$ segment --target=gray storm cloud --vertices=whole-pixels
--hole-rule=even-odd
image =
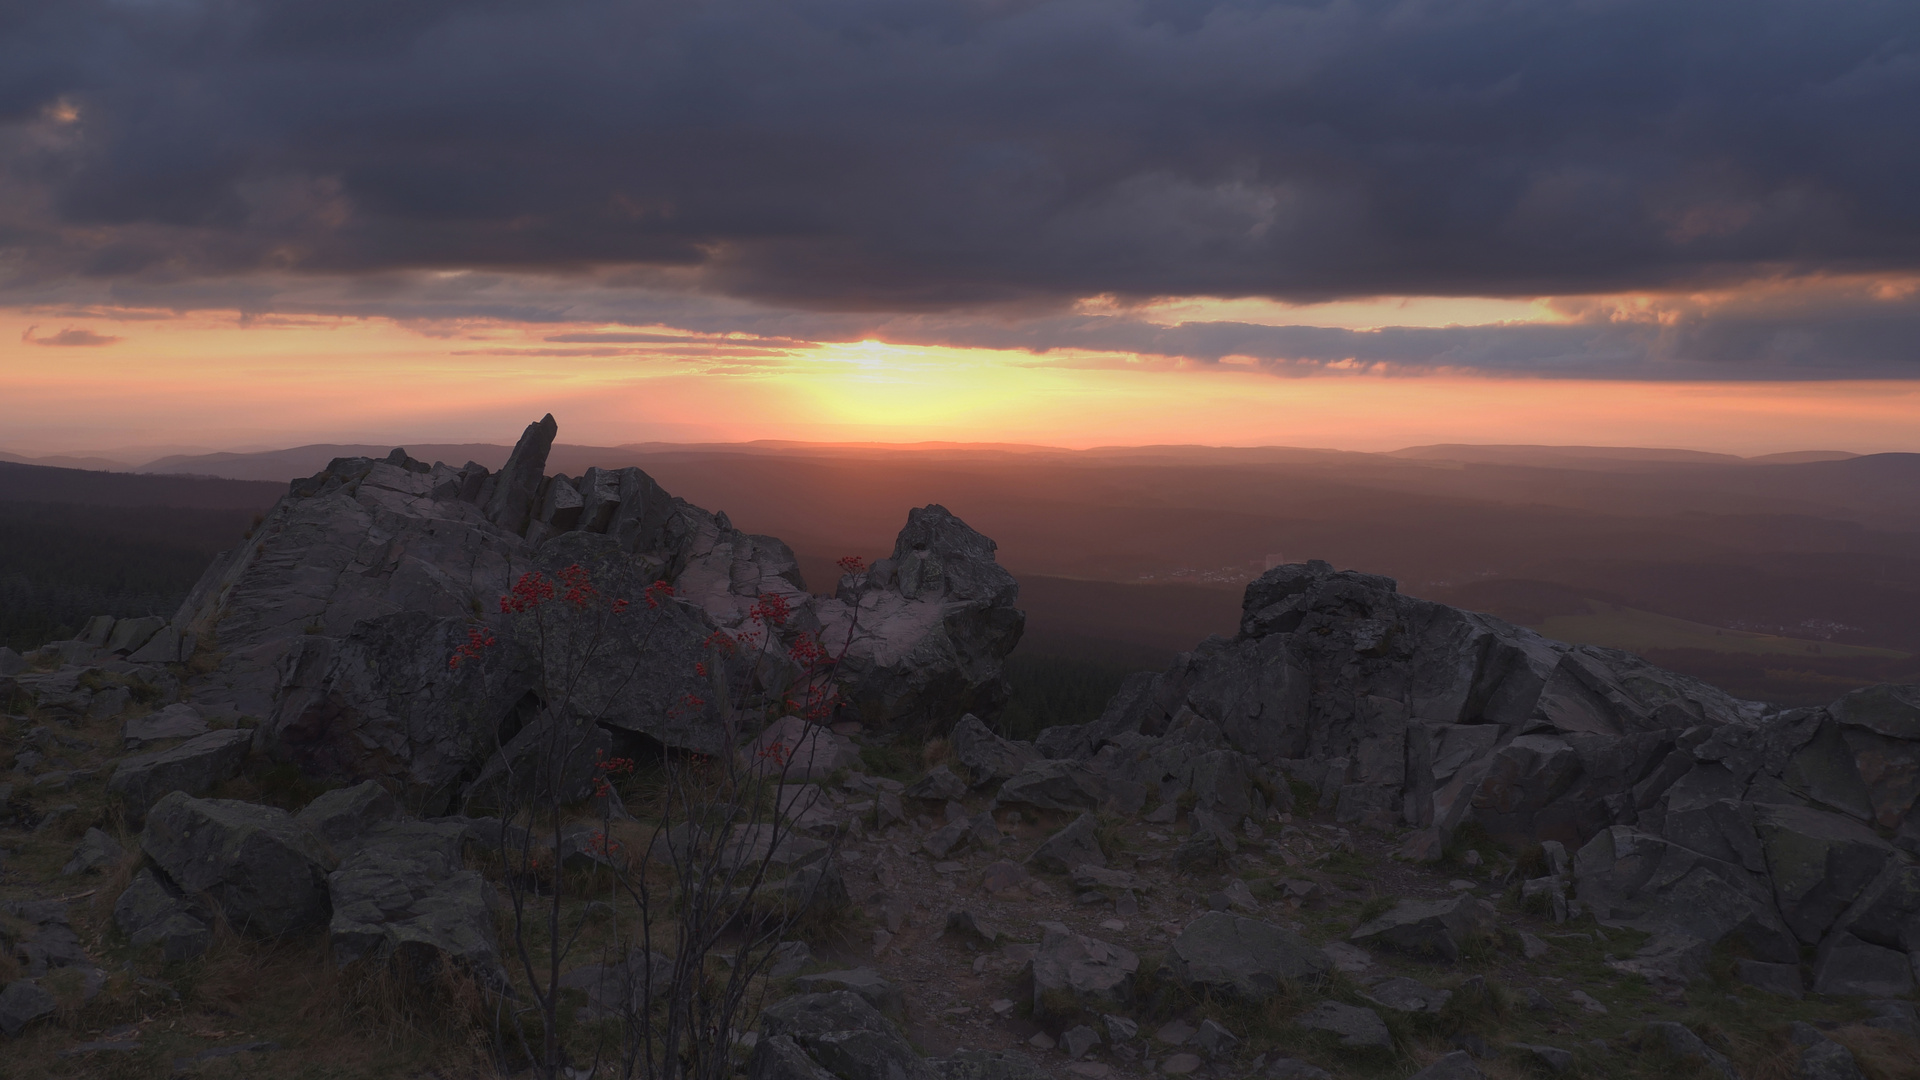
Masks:
[[[1910,300],[1860,312],[1699,319],[1658,330],[1628,324],[1351,332],[1216,323],[1178,328],[1061,315],[1076,297],[1547,295],[1730,286],[1760,276],[1920,272],[1920,7],[1909,2],[1769,0],[1333,0],[1308,3],[1154,0],[709,0],[577,0],[562,4],[418,0],[0,3],[0,269],[9,299],[104,288],[117,297],[166,294],[245,308],[289,303],[259,284],[263,274],[377,282],[448,268],[511,279],[628,272],[636,312],[664,289],[792,313],[782,332],[882,323],[955,343],[1132,350],[1204,360],[1242,354],[1280,366],[1348,361],[1573,373],[1894,373],[1915,368]],[[467,306],[538,319],[549,299],[496,287]],[[361,310],[385,303],[369,284]]]

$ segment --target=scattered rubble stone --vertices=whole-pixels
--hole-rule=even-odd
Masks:
[[[1131,995],[1134,977],[1139,967],[1139,957],[1130,950],[1077,933],[1057,922],[1042,923],[1044,935],[1030,963],[1035,1015],[1048,1015],[1065,1006],[1086,1007],[1126,1003]]]
[[[64,877],[85,873],[96,873],[117,863],[124,857],[124,850],[117,840],[98,828],[90,827],[75,850],[73,856],[60,872]]]
[[[1099,822],[1091,813],[1084,813],[1043,842],[1028,859],[1028,863],[1040,869],[1066,874],[1072,867],[1084,865],[1103,867],[1108,862],[1095,837]]]
[[[882,1013],[895,1016],[904,1015],[904,1001],[899,990],[872,968],[859,968],[799,976],[794,983],[805,994],[827,994],[843,991],[856,993],[868,1004]]]
[[[1353,931],[1349,938],[1354,942],[1392,948],[1416,955],[1433,955],[1449,961],[1460,959],[1464,947],[1493,933],[1495,911],[1489,902],[1466,896],[1456,896],[1450,899],[1435,901],[1402,900],[1391,910]]]
[[[53,995],[41,987],[35,979],[21,978],[9,983],[0,992],[0,1030],[10,1038],[18,1036],[25,1027],[35,1021],[51,1015],[57,1006]]]
[[[329,913],[325,856],[316,838],[295,823],[291,815],[274,808],[231,800],[198,799],[176,791],[159,800],[150,812],[141,841],[142,851],[186,893],[207,893],[221,909],[228,923],[240,932],[276,938],[326,922]]]
[[[1231,994],[1251,1000],[1262,1000],[1279,992],[1285,984],[1316,980],[1332,967],[1326,955],[1292,930],[1224,912],[1210,912],[1192,921],[1172,943],[1167,958],[1168,974],[1197,990]]]
[[[151,808],[171,791],[199,797],[237,774],[250,749],[253,736],[251,731],[239,729],[209,732],[172,748],[122,759],[109,780],[107,789],[122,801],[129,824],[140,826]]]
[[[1302,1027],[1331,1033],[1339,1037],[1340,1045],[1357,1049],[1390,1049],[1392,1044],[1390,1032],[1381,1017],[1371,1009],[1352,1006],[1333,1001],[1322,1001],[1313,1008],[1298,1015],[1294,1022]]]

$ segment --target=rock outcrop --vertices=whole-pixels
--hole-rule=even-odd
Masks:
[[[314,775],[343,781],[390,777],[432,811],[453,807],[482,774],[497,747],[537,738],[526,729],[556,703],[542,698],[567,663],[569,720],[705,753],[720,748],[718,723],[699,673],[713,631],[754,631],[753,609],[769,596],[792,612],[755,674],[759,692],[778,697],[796,673],[785,649],[792,635],[807,631],[834,653],[841,713],[867,723],[944,730],[966,712],[990,712],[1006,697],[1001,665],[1024,626],[1013,578],[994,562],[994,544],[937,505],[911,510],[891,557],[843,578],[833,599],[808,595],[792,552],[777,539],[740,532],[726,518],[671,496],[640,469],[589,470],[579,478],[543,473],[556,426],[550,416],[529,427],[501,472],[418,462],[398,449],[385,458],[344,458],[292,486],[242,545],[213,563],[170,624],[110,630],[116,643],[169,639],[175,661],[201,647],[213,670],[189,679],[191,702],[207,716],[258,719],[263,750]],[[587,660],[565,644],[540,652],[499,609],[499,600],[524,573],[584,567],[603,594],[633,600],[633,611],[611,646]],[[475,662],[451,667],[449,659],[477,628],[501,643]],[[654,606],[639,603],[656,581],[672,586],[673,595]]]
[[[169,881],[187,894],[207,894],[236,931],[262,937],[280,937],[324,923],[329,913],[326,883],[327,858],[318,840],[297,824],[291,815],[275,808],[231,800],[196,799],[176,791],[161,799],[150,811],[141,840],[142,849]]]
[[[1194,835],[1180,853],[1196,866],[1220,864],[1236,846],[1229,823],[1260,817],[1292,780],[1314,788],[1340,821],[1414,831],[1403,853],[1432,860],[1467,822],[1518,848],[1540,845],[1552,856],[1549,876],[1525,882],[1522,893],[1564,919],[1580,912],[1657,935],[1648,953],[1617,962],[1658,982],[1697,975],[1696,948],[1738,935],[1757,962],[1796,963],[1803,947],[1817,948],[1830,993],[1904,994],[1920,949],[1920,687],[1881,686],[1851,692],[1825,709],[1784,709],[1739,699],[1621,651],[1556,642],[1498,619],[1404,596],[1391,579],[1310,564],[1276,567],[1247,587],[1239,634],[1205,641],[1162,673],[1131,677],[1095,723],[1043,731],[1034,744],[1051,757],[1006,781],[1001,797],[1064,810],[1077,798],[1115,805],[1137,784],[1165,803],[1192,799]],[[1354,940],[1450,957],[1491,929],[1491,912],[1468,899],[1400,907],[1357,931]],[[1047,769],[1083,768],[1090,778],[1069,786]]]

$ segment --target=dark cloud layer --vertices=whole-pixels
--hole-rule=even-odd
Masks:
[[[0,245],[14,281],[65,276],[172,282],[274,271],[361,275],[428,267],[540,272],[629,265],[636,285],[684,287],[817,310],[925,312],[980,306],[1038,313],[1085,295],[1544,295],[1734,282],[1760,274],[1920,271],[1920,6],[1909,0],[1214,0],[65,0],[0,0]],[[1690,350],[1793,349],[1761,326],[1740,324]],[[1845,330],[1869,351],[1897,351],[1907,320]],[[1514,356],[1566,342],[1544,330],[1481,351]],[[1252,348],[1222,339],[1271,332],[1214,326],[1193,353]],[[1360,348],[1296,333],[1282,351],[1322,355]],[[1664,346],[1631,329],[1594,331],[1646,357]],[[1452,345],[1373,336],[1368,348],[1447,354]]]

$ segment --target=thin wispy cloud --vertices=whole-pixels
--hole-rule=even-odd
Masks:
[[[67,328],[50,335],[37,335],[37,326],[30,326],[21,336],[21,341],[35,345],[61,347],[97,347],[111,345],[124,339],[117,336],[104,335],[83,328]]]

